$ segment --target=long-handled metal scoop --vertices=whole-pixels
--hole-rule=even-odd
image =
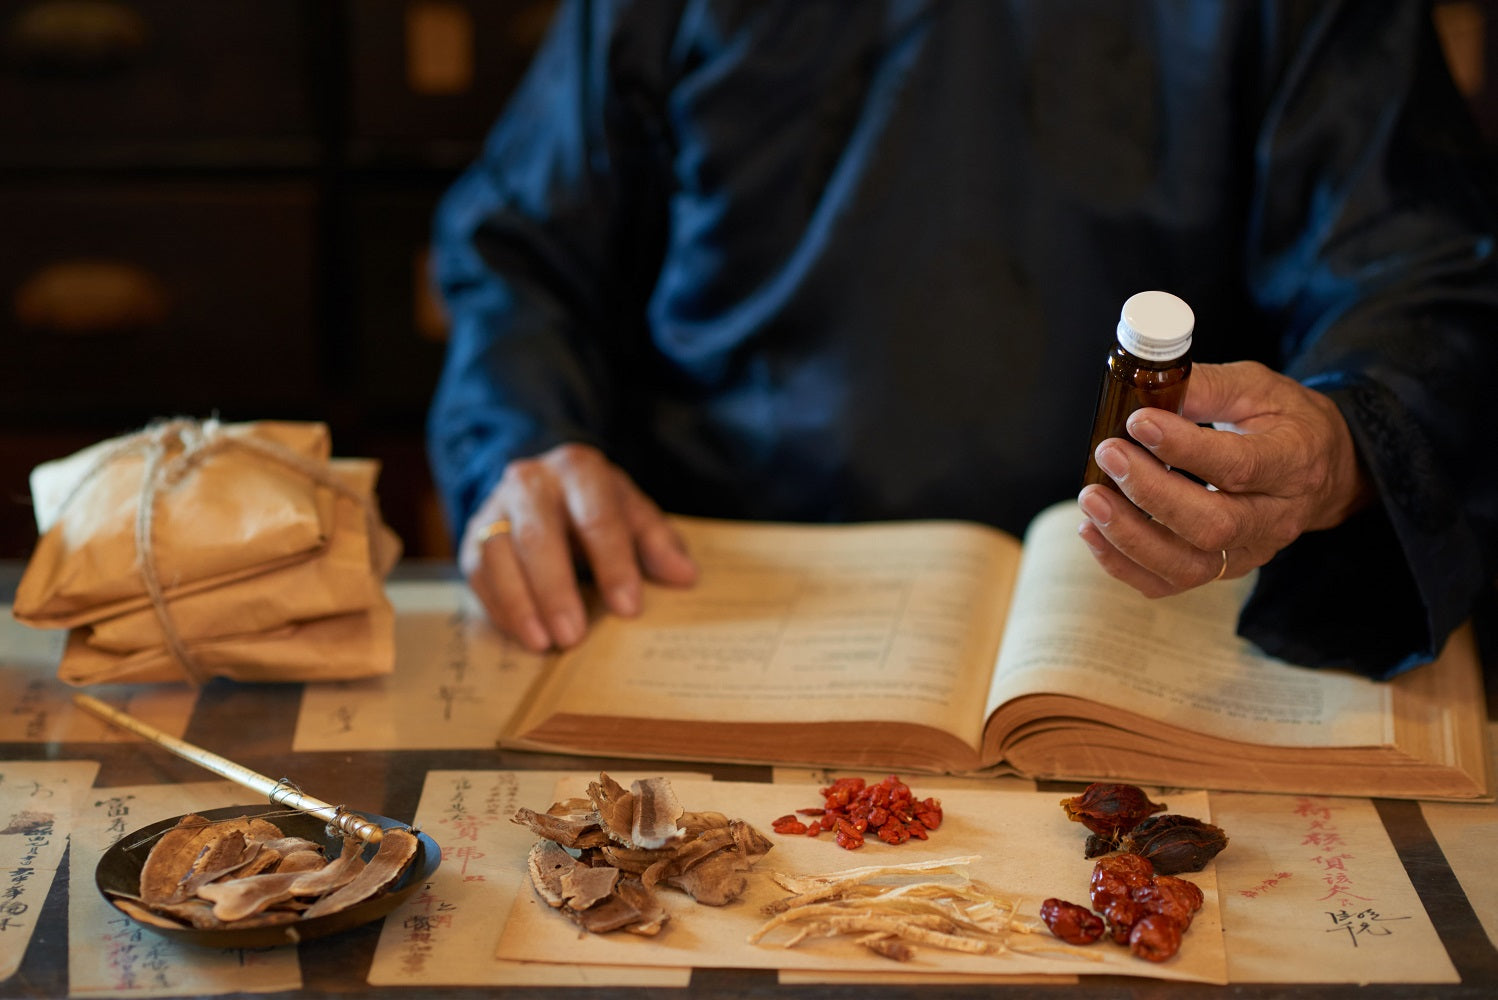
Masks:
[[[369,843],[381,841],[383,834],[382,827],[362,816],[307,795],[284,779],[272,779],[235,762],[172,736],[86,694],[77,693],[72,697],[75,704],[107,721],[161,746],[175,754],[223,777],[265,795],[270,802],[315,816],[349,835]]]

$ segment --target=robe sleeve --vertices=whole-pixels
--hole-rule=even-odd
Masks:
[[[1283,320],[1285,372],[1332,398],[1347,421],[1378,499],[1339,528],[1305,534],[1264,567],[1240,621],[1240,633],[1271,654],[1306,665],[1348,668],[1383,678],[1430,660],[1481,599],[1491,599],[1498,516],[1498,275],[1492,166],[1445,68],[1424,4],[1349,3],[1317,5],[1271,96],[1256,152],[1257,189],[1251,229],[1251,289],[1266,314]]]
[[[665,210],[661,189],[660,84],[675,11],[670,3],[578,3],[563,3],[545,41],[485,144],[481,157],[449,188],[434,217],[434,276],[448,311],[450,344],[426,424],[429,458],[451,529],[456,536],[481,500],[494,488],[507,462],[571,441],[607,447],[608,429],[622,402],[615,375],[639,332],[627,317],[644,315],[640,300],[659,261]]]

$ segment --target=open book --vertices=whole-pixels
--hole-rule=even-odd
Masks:
[[[1039,514],[1023,541],[975,523],[937,522],[812,526],[681,519],[677,522],[702,570],[693,589],[650,588],[639,618],[601,617],[584,643],[559,657],[510,720],[503,745],[566,753],[919,771],[1016,773],[1031,777],[1257,791],[1442,799],[1492,798],[1480,662],[1470,628],[1455,634],[1438,660],[1383,683],[1339,671],[1309,670],[1266,657],[1234,632],[1251,579],[1217,582],[1169,599],[1150,600],[1103,574],[1074,535],[1082,514],[1066,502]]]

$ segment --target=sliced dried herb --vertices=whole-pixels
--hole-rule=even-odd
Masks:
[[[1150,861],[1157,873],[1168,875],[1200,871],[1228,845],[1228,838],[1219,827],[1196,818],[1177,814],[1165,814],[1144,819],[1123,838],[1123,849],[1141,856]]]
[[[1131,830],[1146,817],[1165,810],[1167,805],[1152,802],[1141,789],[1133,785],[1117,783],[1094,783],[1089,785],[1078,795],[1060,801],[1070,820],[1081,823],[1093,834],[1104,842],[1116,845],[1119,837]],[[1089,838],[1089,850],[1098,847]],[[1097,850],[1092,856],[1105,851]]]

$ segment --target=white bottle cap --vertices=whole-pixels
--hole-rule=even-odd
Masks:
[[[1117,329],[1117,342],[1131,354],[1148,361],[1169,361],[1180,357],[1190,350],[1194,325],[1194,314],[1187,303],[1173,294],[1162,291],[1146,291],[1133,294],[1123,305]]]

